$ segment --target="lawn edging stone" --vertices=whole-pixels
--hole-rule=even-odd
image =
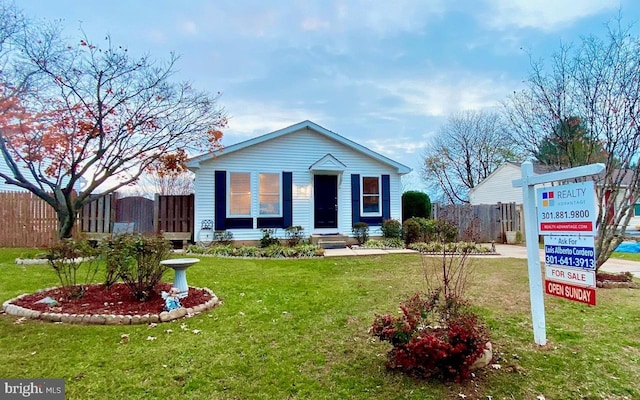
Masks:
[[[2,311],[7,314],[21,318],[36,319],[49,322],[60,323],[95,325],[130,325],[145,324],[163,322],[169,322],[178,319],[195,315],[207,311],[216,307],[220,302],[217,296],[208,288],[202,288],[194,287],[195,289],[204,290],[210,294],[211,298],[204,303],[197,305],[193,307],[176,309],[169,312],[164,311],[158,314],[129,315],[109,314],[76,314],[49,312],[43,312],[19,306],[12,303],[17,300],[30,294],[23,294],[2,303]],[[43,290],[50,290],[56,288],[49,288]]]

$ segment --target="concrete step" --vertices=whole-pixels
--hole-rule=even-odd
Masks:
[[[329,240],[321,239],[318,241],[318,245],[324,249],[339,249],[346,248],[346,241],[342,240]]]
[[[346,236],[339,234],[332,234],[328,235],[312,235],[311,242],[320,246],[325,249],[337,249],[346,248],[348,239]]]

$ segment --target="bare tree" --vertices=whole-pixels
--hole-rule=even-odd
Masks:
[[[11,56],[5,58],[9,68],[2,72],[0,134],[0,153],[12,172],[0,175],[6,182],[30,191],[51,205],[58,215],[58,233],[60,237],[70,237],[79,210],[92,199],[89,195],[98,191],[103,196],[136,181],[150,165],[162,155],[181,149],[219,149],[222,134],[219,130],[226,125],[225,111],[218,104],[219,94],[213,95],[194,89],[188,82],[176,83],[171,80],[178,57],[172,54],[166,62],[157,62],[147,56],[133,57],[124,47],[113,45],[108,36],[102,48],[85,37],[79,38],[76,43],[69,43],[61,37],[59,26],[27,24],[23,30],[22,40],[12,43]],[[81,193],[74,190],[81,179],[86,183]]]
[[[188,158],[186,152],[179,150],[175,153],[162,156],[151,164],[148,169],[141,177],[139,182],[139,186],[145,194],[176,195],[186,195],[194,193],[195,188],[194,181],[194,174],[186,168],[185,164]]]
[[[509,134],[504,128],[499,114],[485,111],[467,111],[451,115],[445,125],[441,127],[436,135],[427,146],[424,156],[424,162],[422,170],[423,178],[432,193],[441,193],[445,201],[452,203],[468,203],[468,191],[484,179],[501,164],[506,161],[519,159],[516,147]]]
[[[539,152],[544,139],[554,135],[559,123],[578,116],[585,129],[588,142],[598,144],[593,146],[595,161],[602,161],[597,157],[603,153],[607,156],[605,160],[606,172],[595,178],[598,215],[596,241],[597,269],[603,264],[623,239],[632,214],[631,208],[640,194],[640,172],[637,158],[640,153],[640,39],[628,28],[622,28],[619,23],[610,25],[606,40],[592,36],[584,38],[578,46],[563,46],[552,58],[548,68],[541,62],[532,62],[532,72],[528,82],[528,88],[511,96],[505,104],[505,111],[515,136],[529,154],[533,155]],[[590,155],[583,162],[594,162]],[[573,165],[560,165],[557,167],[567,167]]]

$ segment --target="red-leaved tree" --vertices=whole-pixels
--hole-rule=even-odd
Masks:
[[[166,157],[175,152],[215,150],[221,147],[222,130],[227,124],[226,112],[218,104],[220,93],[213,95],[194,89],[189,83],[172,81],[178,56],[171,54],[167,62],[155,62],[147,56],[132,57],[125,48],[113,45],[108,36],[103,46],[95,45],[85,37],[72,46],[62,39],[57,25],[39,27],[25,22],[23,29],[2,43],[7,55],[3,60],[6,67],[0,74],[0,153],[11,171],[0,175],[7,182],[32,192],[55,208],[58,218],[58,234],[60,238],[71,237],[78,211],[94,198],[91,194],[105,195],[132,184],[152,165],[157,165],[158,160],[179,160],[184,157]],[[168,165],[169,169],[179,167]]]

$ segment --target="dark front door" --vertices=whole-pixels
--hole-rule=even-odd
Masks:
[[[337,175],[314,175],[314,212],[315,228],[337,228]]]

